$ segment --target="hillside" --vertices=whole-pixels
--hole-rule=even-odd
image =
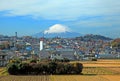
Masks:
[[[108,37],[107,37],[99,35],[97,35],[90,34],[80,37],[78,37],[76,38],[82,41],[86,41],[97,40],[108,40],[108,41],[113,39]]]
[[[116,38],[118,39],[114,39],[112,42],[112,46],[115,47],[120,48],[120,38]]]

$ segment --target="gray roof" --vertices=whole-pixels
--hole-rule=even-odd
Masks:
[[[74,55],[74,51],[61,51],[61,54],[63,58],[67,58],[71,60],[76,60],[75,56]]]
[[[99,54],[99,58],[106,59],[111,59],[120,58],[120,56],[117,54]],[[119,56],[119,57],[118,58],[118,56]]]
[[[59,54],[63,57],[61,58],[67,58],[71,60],[76,60],[76,59],[74,55],[74,51],[57,51],[53,53]],[[44,58],[42,59],[50,57],[51,55],[49,51],[43,50],[40,52],[40,58]]]
[[[49,57],[50,55],[49,51],[42,50],[42,52],[41,50],[39,54],[40,58],[44,59]]]
[[[4,51],[0,51],[0,56],[6,56],[8,54]]]

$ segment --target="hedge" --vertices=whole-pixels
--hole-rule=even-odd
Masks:
[[[46,75],[53,74],[80,74],[82,72],[83,66],[81,63],[77,63],[73,64],[61,62],[54,62],[50,61],[52,62],[47,62],[33,63],[10,63],[7,68],[9,74],[14,75],[43,75],[48,74]]]

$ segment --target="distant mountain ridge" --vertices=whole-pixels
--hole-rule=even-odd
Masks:
[[[33,37],[39,38],[42,37],[51,38],[55,37],[68,38],[72,38],[82,36],[82,34],[75,32],[71,32],[65,31],[67,32],[55,33],[47,33],[41,32],[33,35]]]
[[[83,41],[98,40],[112,40],[112,38],[107,37],[100,35],[87,34],[87,35],[79,37],[76,38]]]

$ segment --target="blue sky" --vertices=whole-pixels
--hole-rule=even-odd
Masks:
[[[57,24],[63,25],[63,27],[66,27],[75,32],[78,32],[84,34],[99,34],[104,35],[109,37],[113,37],[115,38],[120,37],[120,1],[118,0],[103,0],[105,1],[99,0],[55,0],[11,0],[0,0],[0,34],[6,35],[10,35],[10,36],[14,35],[14,32],[18,32],[19,37],[20,36],[27,35],[31,35],[45,30],[49,30],[51,26],[52,27]]]

